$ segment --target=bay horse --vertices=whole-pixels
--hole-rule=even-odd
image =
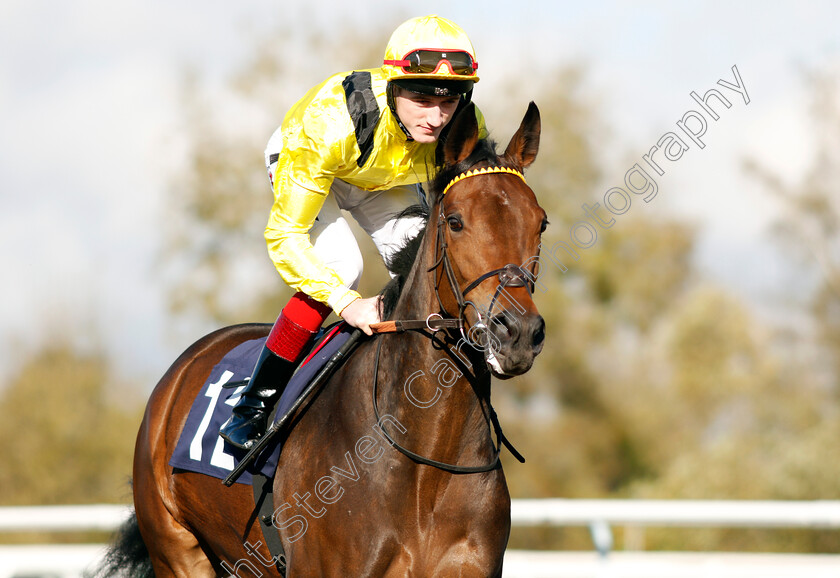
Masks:
[[[389,320],[425,320],[424,328],[367,338],[308,405],[286,436],[273,484],[276,529],[285,547],[288,577],[366,576],[473,577],[500,576],[510,529],[510,498],[491,425],[497,423],[490,402],[491,376],[504,379],[527,372],[544,344],[544,323],[531,297],[535,275],[524,263],[534,263],[547,219],[521,172],[537,157],[540,129],[539,111],[533,101],[502,156],[490,141],[481,140],[472,105],[457,116],[442,148],[443,164],[432,182],[426,229],[408,246],[410,266],[393,281],[386,314]],[[266,336],[271,325],[247,324],[220,329],[196,342],[173,364],[152,392],[136,442],[133,475],[135,523],[146,549],[155,577],[278,575],[255,518],[253,493],[244,483],[225,488],[216,477],[174,470],[168,463],[194,399],[215,364],[238,343]],[[428,323],[438,319],[454,319],[457,323],[439,330]]]

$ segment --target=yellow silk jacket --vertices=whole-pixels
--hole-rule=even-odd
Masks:
[[[289,286],[329,305],[337,314],[361,295],[345,287],[338,275],[317,256],[310,241],[309,232],[336,178],[365,190],[373,191],[426,181],[433,173],[436,143],[420,144],[407,138],[387,104],[386,90],[387,80],[381,69],[370,69],[361,73],[370,73],[370,90],[366,95],[377,100],[379,115],[372,136],[372,144],[364,157],[357,141],[357,128],[349,112],[344,83],[350,72],[336,74],[312,89],[288,111],[281,126],[282,142],[274,177],[274,202],[265,232],[269,254],[282,278]],[[483,137],[487,134],[482,114],[476,111]]]

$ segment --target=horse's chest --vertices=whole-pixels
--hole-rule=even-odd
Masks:
[[[404,485],[391,480],[391,484],[379,485],[375,479],[360,479],[355,484],[346,486],[346,493],[335,503],[315,511],[320,516],[295,526],[290,525],[287,531],[307,527],[292,546],[299,569],[315,563],[312,575],[359,576],[493,576],[501,561],[507,542],[510,524],[509,496],[503,484],[482,484],[458,482],[458,487],[435,484]],[[464,566],[475,569],[473,573],[461,573]],[[306,513],[307,518],[312,517],[312,511]]]

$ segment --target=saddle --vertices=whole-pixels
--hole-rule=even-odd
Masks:
[[[225,480],[233,479],[236,483],[251,484],[254,493],[255,509],[265,541],[280,573],[285,576],[285,556],[279,536],[272,526],[273,500],[272,489],[274,476],[282,449],[281,436],[277,436],[262,448],[257,455],[248,457],[247,451],[230,445],[218,435],[221,427],[230,417],[245,379],[249,377],[266,338],[261,338],[244,342],[232,349],[214,366],[192,405],[180,437],[169,463],[176,471],[187,471],[199,473]],[[342,321],[321,330],[312,347],[294,373],[271,415],[269,429],[289,412],[293,412],[305,396],[314,378],[323,381],[324,367],[332,364],[332,370],[347,357],[336,355],[340,351],[348,351],[355,330]],[[242,460],[250,460],[242,470]]]
[[[225,480],[248,452],[232,446],[219,437],[219,429],[229,419],[243,385],[235,387],[236,381],[244,381],[252,372],[255,361],[265,342],[265,337],[244,342],[229,351],[214,367],[194,400],[178,442],[168,464],[176,470],[195,472]],[[353,329],[341,321],[322,330],[311,349],[299,366],[278,402],[270,419],[269,428],[276,418],[281,418],[298,402],[301,395],[312,380],[335,354],[351,337]],[[249,484],[256,472],[273,478],[278,462],[282,444],[275,439],[243,472],[235,482]]]

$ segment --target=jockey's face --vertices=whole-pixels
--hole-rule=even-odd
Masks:
[[[398,88],[395,94],[395,106],[398,117],[415,141],[419,143],[432,143],[436,142],[442,130],[451,119],[459,103],[460,96],[435,96],[416,93]]]

